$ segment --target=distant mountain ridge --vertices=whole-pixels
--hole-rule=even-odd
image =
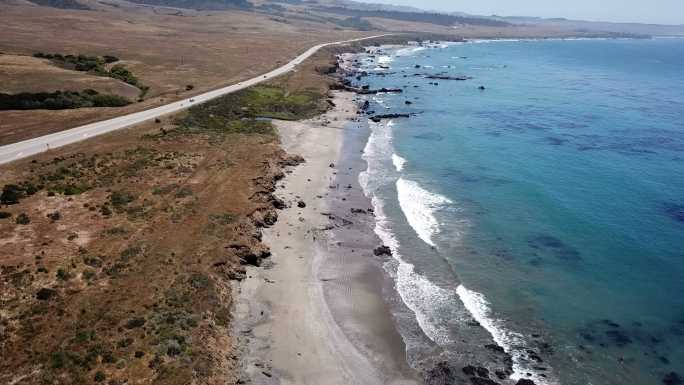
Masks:
[[[190,9],[203,10],[214,10],[237,9],[249,9],[253,8],[253,4],[246,0],[127,0],[134,3],[141,4],[161,6]]]
[[[504,27],[513,25],[505,21],[488,18],[476,17],[468,17],[452,15],[443,13],[394,11],[386,10],[358,9],[336,6],[320,6],[313,8],[318,11],[354,17],[373,17],[405,21],[429,23],[446,26],[451,26],[461,24],[498,27]]]

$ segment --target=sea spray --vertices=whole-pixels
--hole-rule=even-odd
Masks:
[[[394,165],[397,172],[399,172],[403,171],[404,167],[407,162],[406,159],[405,159],[400,156],[396,154],[392,154],[392,159],[393,165]]]

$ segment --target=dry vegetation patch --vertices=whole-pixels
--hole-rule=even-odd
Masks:
[[[83,11],[36,7],[14,6],[0,4],[0,22],[3,26],[0,53],[30,56],[37,52],[82,54],[92,56],[112,55],[121,59],[123,64],[146,86],[150,87],[144,101],[121,108],[85,108],[55,112],[42,110],[24,111],[0,111],[0,145],[10,143],[152,107],[259,75],[279,66],[316,44],[368,35],[373,33],[348,30],[334,30],[327,24],[297,20],[285,23],[268,14],[239,11],[200,11],[138,6],[112,1],[116,6],[98,4],[98,11]],[[40,68],[30,88],[40,86]],[[92,76],[72,71],[74,76]],[[21,90],[24,85],[20,84],[12,87]],[[31,75],[25,73],[24,80],[31,79]],[[104,77],[93,81],[113,80]]]
[[[73,71],[55,66],[47,60],[25,55],[16,55],[0,54],[0,93],[15,94],[25,92],[31,93],[44,92],[51,92],[59,90],[67,90],[78,91],[86,89],[94,89],[101,93],[120,95],[128,99],[134,100],[139,95],[139,90],[135,87],[115,79],[95,76],[85,73]]]
[[[294,118],[313,115],[325,108],[325,94],[288,87],[294,81],[290,78],[265,86],[260,86],[192,109],[185,114],[108,135],[2,167],[0,182],[3,187],[0,226],[0,355],[0,382],[22,384],[89,384],[93,383],[216,384],[232,383],[236,357],[232,354],[230,281],[243,278],[245,264],[260,264],[270,253],[260,242],[260,227],[271,225],[277,218],[276,206],[283,204],[272,195],[284,164],[295,164],[300,160],[287,157],[281,150],[269,120],[256,119],[262,115]]]

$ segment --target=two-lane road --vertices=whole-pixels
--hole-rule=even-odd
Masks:
[[[322,48],[327,46],[355,42],[380,37],[385,35],[374,36],[335,42],[316,45],[284,65],[267,73],[239,83],[218,89],[158,107],[102,121],[85,125],[0,147],[0,164],[7,163],[52,149],[87,139],[99,135],[124,128],[165,115],[177,112],[193,105],[199,104],[224,95],[232,93],[284,74],[293,70],[298,65]]]

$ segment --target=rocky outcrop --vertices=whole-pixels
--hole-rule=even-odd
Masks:
[[[424,375],[424,380],[427,385],[450,385],[459,383],[459,377],[457,372],[448,362],[444,361],[436,364],[433,368],[427,371]]]
[[[684,383],[684,381],[680,375],[678,373],[674,372],[669,372],[671,373],[666,374],[663,379],[662,381],[664,385],[680,385]]]
[[[373,250],[375,256],[391,256],[392,254],[390,247],[383,245],[375,248],[374,251]]]
[[[369,118],[374,122],[378,123],[382,121],[384,119],[405,118],[409,118],[411,114],[403,113],[391,113],[393,114],[388,114],[376,115]]]
[[[442,80],[446,80],[463,81],[472,79],[472,77],[466,76],[457,76],[437,75],[428,75],[424,78],[431,79]]]

